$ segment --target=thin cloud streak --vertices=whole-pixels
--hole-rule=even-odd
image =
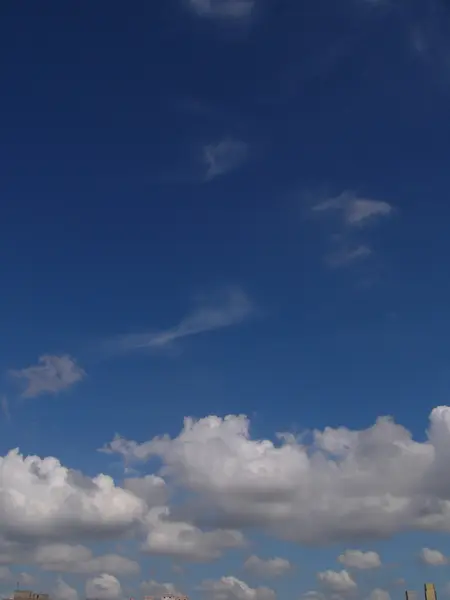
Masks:
[[[334,268],[338,268],[345,267],[357,261],[367,259],[372,253],[372,249],[368,246],[362,244],[352,249],[345,249],[335,252],[331,254],[326,257],[326,262],[330,267]]]
[[[254,307],[248,296],[238,288],[229,288],[222,293],[218,302],[201,306],[182,319],[178,325],[158,332],[150,332],[139,334],[134,334],[122,336],[112,343],[116,350],[124,352],[142,349],[162,349],[179,339],[232,326],[242,322],[251,316],[254,311]]]

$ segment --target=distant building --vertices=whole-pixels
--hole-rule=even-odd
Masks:
[[[437,595],[435,585],[432,583],[427,583],[424,585],[425,599],[426,600],[437,600]]]
[[[182,595],[165,595],[161,597],[161,600],[189,600],[188,596]]]
[[[38,593],[28,590],[15,590],[13,596],[13,600],[49,600],[49,594]]]
[[[419,600],[417,592],[412,590],[407,590],[405,593],[405,600]]]

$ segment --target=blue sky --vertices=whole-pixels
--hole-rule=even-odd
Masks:
[[[272,600],[274,595],[325,600],[389,600],[432,579],[444,594],[448,581],[450,482],[446,468],[450,439],[450,418],[445,410],[450,386],[448,305],[450,300],[448,216],[450,132],[450,7],[444,0],[171,0],[133,3],[49,1],[2,4],[0,30],[3,48],[0,145],[2,314],[0,435],[2,447],[0,527],[0,588],[8,594],[16,583],[53,592],[54,600],[75,600],[86,596],[106,600],[176,591],[217,600]],[[377,418],[389,414],[403,429]]]

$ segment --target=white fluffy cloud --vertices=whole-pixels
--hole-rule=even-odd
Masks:
[[[109,574],[104,573],[96,577],[89,579],[86,583],[85,590],[87,599],[104,600],[119,600],[123,595],[121,584],[117,578]]]
[[[342,427],[313,432],[311,445],[307,446],[288,435],[280,436],[278,442],[250,438],[250,422],[245,416],[207,417],[198,421],[187,418],[180,434],[173,439],[167,436],[156,438],[142,444],[116,439],[117,446],[130,459],[144,460],[158,455],[164,463],[163,473],[171,482],[188,490],[197,500],[191,511],[199,522],[213,522],[229,528],[239,528],[246,525],[258,526],[281,537],[305,543],[315,543],[391,535],[408,529],[450,531],[450,478],[447,467],[450,456],[450,407],[441,406],[432,410],[427,440],[423,442],[413,440],[410,432],[389,418],[379,418],[373,426],[365,430],[355,431]]]
[[[222,530],[204,531],[188,523],[171,519],[169,507],[155,507],[149,511],[145,521],[148,533],[142,549],[147,552],[190,560],[208,561],[220,557],[223,551],[227,549],[243,547],[244,543],[244,537],[239,531],[229,530]]]
[[[247,544],[242,530],[253,528],[293,541],[312,544],[392,535],[405,530],[450,531],[450,478],[448,471],[450,452],[450,407],[438,407],[432,411],[426,441],[416,442],[408,431],[388,418],[381,418],[370,428],[359,431],[343,428],[326,428],[298,438],[285,434],[279,435],[276,441],[251,438],[249,420],[245,416],[209,417],[200,420],[186,419],[180,435],[156,437],[142,444],[118,439],[116,449],[131,460],[159,458],[162,464],[161,473],[125,480],[123,489],[105,474],[92,478],[66,468],[55,458],[24,457],[16,450],[0,459],[0,564],[5,575],[10,564],[33,564],[47,571],[85,574],[95,576],[91,581],[115,581],[115,577],[136,575],[139,568],[136,562],[114,552],[96,556],[86,545],[92,540],[130,539],[145,552],[184,560],[205,561],[216,559],[228,550],[242,548]],[[367,569],[381,566],[380,557],[374,552],[348,549],[337,558],[345,569]],[[286,559],[251,556],[245,563],[245,569],[264,575],[280,575],[291,567]],[[354,581],[347,571],[322,571],[319,577],[324,589],[353,586]],[[236,579],[226,578],[209,584],[210,591],[225,588],[228,595],[242,589]],[[421,558],[429,564],[443,564],[447,561],[439,551],[423,548]]]
[[[146,552],[190,560],[205,561],[216,559],[227,549],[242,547],[245,541],[241,532],[236,530],[218,529],[204,531],[192,524],[173,519],[169,507],[152,505],[167,498],[166,484],[162,478],[152,475],[125,480],[125,489],[117,486],[111,478],[105,475],[90,478],[66,468],[55,458],[24,457],[17,451],[12,451],[0,460],[2,483],[0,490],[0,563],[33,563],[48,571],[92,574],[127,575],[136,574],[140,569],[136,562],[113,553],[95,557],[90,549],[80,544],[70,545],[69,541],[111,539],[127,534],[143,541],[142,549]]]
[[[252,588],[242,581],[232,576],[223,577],[219,580],[206,580],[199,586],[198,590],[204,592],[214,600],[275,600],[275,594],[272,589],[264,587]]]
[[[427,548],[423,548],[420,553],[420,558],[423,563],[432,566],[439,566],[444,565],[448,563],[448,559],[440,551]]]
[[[195,12],[201,16],[206,17],[222,18],[241,19],[249,16],[253,10],[254,6],[254,0],[189,0],[192,8]]]
[[[360,550],[347,550],[337,558],[339,562],[348,568],[361,569],[361,570],[377,568],[381,566],[381,561],[380,557],[377,553],[372,551],[364,552]]]
[[[141,521],[147,510],[146,504],[130,492],[116,486],[111,478],[105,475],[100,475],[92,479],[64,467],[56,458],[50,457],[43,459],[36,456],[23,457],[18,451],[12,451],[0,459],[0,468],[2,479],[0,490],[0,536],[12,541],[37,540],[41,542],[47,540],[68,540],[82,536],[86,539],[119,535],[128,530]]]
[[[68,388],[84,378],[86,374],[84,370],[78,366],[75,360],[67,355],[60,356],[48,355],[44,355],[39,358],[38,364],[23,369],[9,371],[12,376],[25,382],[25,388],[21,394],[23,398],[33,398],[43,394],[55,394]]]
[[[346,570],[337,571],[329,570],[317,573],[318,582],[329,592],[340,594],[345,594],[357,590],[357,584]]]
[[[291,563],[286,559],[277,557],[268,559],[263,559],[255,555],[251,555],[244,563],[244,569],[252,572],[260,576],[275,577],[286,574],[292,567]]]

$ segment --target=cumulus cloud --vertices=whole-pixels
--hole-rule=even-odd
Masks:
[[[450,455],[450,407],[440,406],[431,411],[426,440],[415,441],[409,431],[389,418],[381,417],[368,429],[326,428],[298,438],[285,433],[266,439],[251,437],[249,420],[243,415],[211,416],[198,420],[186,418],[182,430],[174,437],[163,435],[142,443],[121,440],[116,449],[128,457],[161,462],[161,472],[124,482],[125,490],[104,474],[92,478],[66,468],[55,458],[24,457],[16,450],[0,459],[0,565],[33,564],[45,570],[85,574],[104,578],[137,574],[139,566],[133,561],[114,553],[96,556],[81,541],[118,538],[133,539],[146,552],[184,560],[205,561],[219,558],[227,550],[245,547],[244,528],[252,528],[285,539],[307,544],[316,544],[385,537],[407,530],[450,532],[450,477],[448,471]],[[352,549],[344,552],[337,558],[346,571],[322,571],[318,577],[325,591],[353,585],[348,570],[376,568],[382,562],[377,553]],[[245,563],[247,569],[266,574],[279,574],[288,569],[288,560],[253,556]],[[424,548],[420,556],[430,564],[443,564],[443,554]],[[228,593],[241,589],[236,580],[227,578],[214,582]],[[166,488],[178,497],[175,506],[167,505],[171,497]],[[165,505],[154,505],[160,499],[167,501]]]
[[[257,526],[280,537],[304,543],[327,543],[337,541],[385,537],[406,530],[450,531],[450,479],[447,466],[450,455],[450,407],[440,406],[431,412],[427,441],[416,442],[409,431],[388,417],[381,417],[369,429],[327,428],[312,433],[311,443],[307,445],[288,435],[280,436],[277,442],[267,439],[251,439],[249,421],[245,416],[209,417],[198,420],[186,418],[181,433],[175,437],[157,437],[141,444],[119,439],[115,449],[128,457],[143,460],[158,457],[163,461],[163,474],[170,482],[185,489],[195,501],[188,509],[198,523],[212,523],[216,526],[238,529],[245,526]]]
[[[209,529],[205,531],[190,523],[174,519],[168,506],[154,506],[155,501],[167,499],[165,481],[156,475],[124,481],[125,489],[116,485],[110,477],[103,475],[90,478],[66,468],[55,458],[22,457],[16,449],[0,459],[0,471],[2,478],[0,490],[0,564],[35,564],[47,571],[87,574],[132,575],[139,572],[139,563],[114,553],[95,556],[89,548],[78,543],[70,544],[70,540],[105,540],[126,535],[142,541],[142,551],[194,561],[208,561],[220,557],[225,550],[243,547],[246,540],[240,531],[229,529]]]
[[[123,351],[143,349],[160,349],[170,345],[176,340],[232,326],[240,323],[247,319],[254,311],[254,307],[250,299],[240,288],[230,287],[223,290],[213,298],[204,299],[196,309],[187,315],[175,326],[162,331],[139,334],[124,335],[107,346]]]
[[[448,563],[448,559],[440,551],[427,548],[423,548],[420,553],[419,557],[423,563],[432,566],[439,566],[444,565]]]
[[[77,539],[82,535],[87,539],[92,538],[116,536],[131,529],[141,521],[147,510],[146,504],[132,493],[116,486],[109,476],[99,475],[91,479],[64,467],[56,458],[50,457],[42,459],[36,456],[25,457],[15,450],[0,458],[1,485],[0,490],[0,534],[10,541],[37,540],[38,542]]]
[[[33,562],[39,565],[45,570],[63,573],[68,572],[84,574],[92,574],[106,572],[115,575],[128,575],[137,574],[140,568],[138,563],[127,558],[116,554],[109,554],[95,557],[90,549],[81,545],[72,545],[61,543],[41,546],[36,549],[33,556]]]
[[[203,531],[191,524],[171,519],[169,507],[157,507],[150,510],[145,521],[148,531],[147,537],[142,549],[150,553],[170,556],[187,560],[198,561],[204,561],[213,560],[220,557],[224,550],[242,547],[245,543],[243,535],[239,531],[223,530]]]
[[[38,364],[18,370],[9,371],[12,376],[25,382],[25,388],[21,395],[24,398],[34,398],[43,394],[56,394],[70,387],[84,378],[86,374],[84,370],[78,366],[75,360],[67,355],[60,356],[48,355],[43,355],[38,360]]]
[[[205,17],[240,19],[247,17],[252,13],[254,6],[254,0],[190,0],[190,4],[193,10],[199,15]]]
[[[232,576],[223,577],[219,580],[205,580],[197,589],[205,593],[214,600],[275,600],[275,594],[272,589],[264,587],[252,588],[242,581]]]
[[[52,597],[56,600],[79,600],[79,596],[77,590],[66,583],[62,578],[58,578],[55,586],[52,592]]]
[[[206,169],[206,180],[210,181],[218,176],[223,175],[238,168],[247,160],[249,152],[249,147],[245,142],[231,138],[226,138],[218,142],[206,145],[203,150],[203,158]]]
[[[381,561],[380,557],[376,552],[370,551],[364,552],[360,550],[347,550],[337,558],[339,562],[348,568],[358,569],[362,570],[378,568],[381,566]]]
[[[89,579],[86,583],[85,590],[87,599],[104,600],[117,600],[123,596],[121,585],[117,578],[109,574],[104,573],[96,577]]]
[[[317,578],[321,585],[328,591],[333,593],[344,594],[355,591],[357,588],[357,584],[346,570],[337,571],[329,570],[317,573]]]
[[[281,576],[287,573],[292,567],[291,563],[286,559],[277,557],[268,559],[263,559],[255,555],[251,555],[244,563],[244,569],[252,572],[260,576],[273,577]]]

